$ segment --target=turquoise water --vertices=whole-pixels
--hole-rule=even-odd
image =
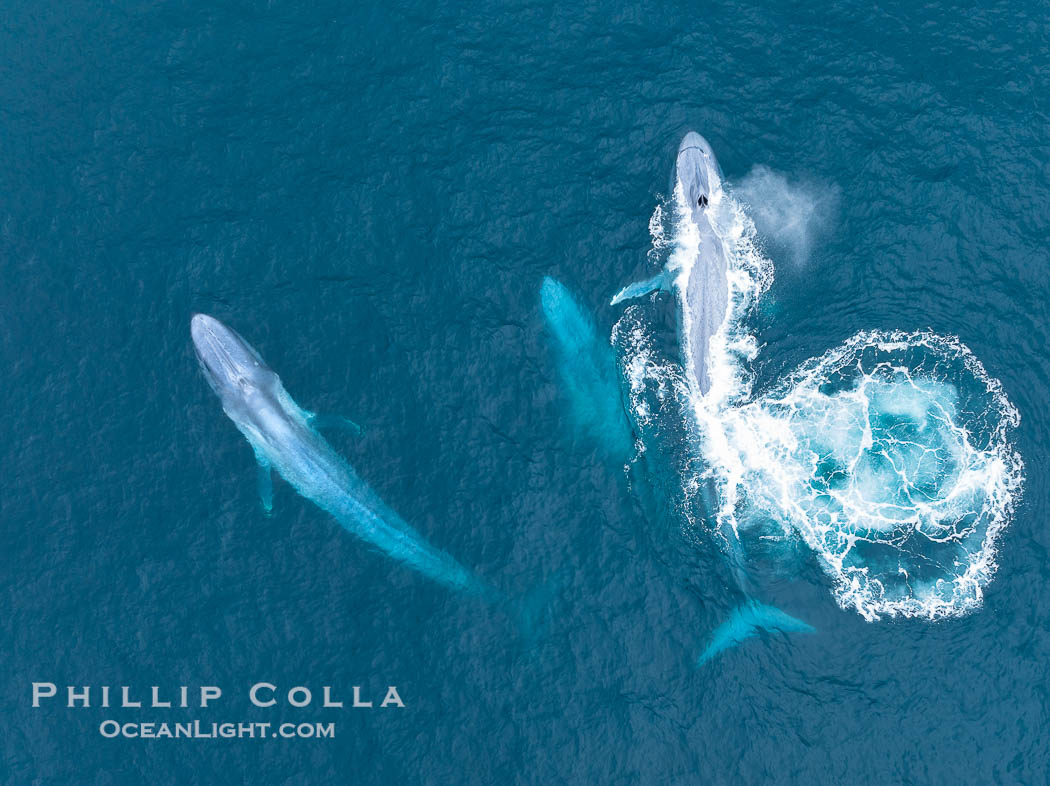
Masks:
[[[5,548],[2,781],[7,782],[810,782],[1044,782],[1048,776],[1044,654],[1050,646],[1047,564],[1047,324],[1050,191],[1046,175],[1048,24],[1040,6],[659,4],[648,8],[457,3],[435,6],[171,3],[99,5],[10,4],[0,34],[0,346],[6,479],[0,500]],[[659,432],[625,463],[580,425],[539,295],[545,275],[561,281],[605,337],[626,315],[608,302],[624,285],[653,275],[667,254],[649,231],[655,208],[668,205],[675,149],[689,128],[711,141],[731,191],[746,202],[774,280],[746,324],[760,350],[752,364],[756,400],[771,401],[781,381],[862,331],[927,331],[960,339],[1020,414],[1009,443],[1024,460],[1024,491],[998,540],[997,567],[978,606],[951,620],[886,616],[871,622],[835,595],[835,581],[804,538],[762,538],[769,522],[740,522],[749,586],[744,589],[717,533],[682,502],[698,448],[665,409]],[[365,432],[328,439],[388,505],[433,544],[531,610],[528,627],[506,609],[449,592],[369,548],[281,482],[269,518],[259,508],[253,455],[199,372],[188,330],[194,312],[210,313],[245,335],[305,409],[353,418]],[[63,685],[222,686],[224,699],[206,710],[31,707],[32,681]],[[334,721],[334,739],[104,740],[98,726],[106,718],[143,721]],[[815,627],[815,634],[755,636],[696,668],[712,632],[738,609],[746,590]],[[396,684],[405,709],[254,708],[245,697],[262,680],[282,687],[331,685],[348,703],[355,684],[377,702]],[[669,299],[642,304],[653,347],[673,360],[674,320]],[[962,402],[973,390],[951,376]]]

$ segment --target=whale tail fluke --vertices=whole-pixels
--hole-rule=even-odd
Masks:
[[[701,666],[725,651],[752,637],[760,635],[764,632],[797,633],[815,633],[815,628],[775,607],[753,601],[749,601],[733,611],[729,619],[715,630],[707,647],[699,657],[697,665]]]

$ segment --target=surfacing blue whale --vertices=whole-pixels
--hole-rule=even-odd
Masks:
[[[691,380],[703,396],[709,392],[711,384],[708,356],[709,342],[725,321],[728,309],[728,259],[724,241],[717,233],[708,214],[708,209],[720,202],[722,191],[722,173],[709,143],[696,132],[688,132],[681,142],[676,159],[675,192],[680,195],[685,207],[685,218],[698,233],[697,258],[687,265],[687,277],[684,283],[672,281],[673,271],[666,270],[648,280],[628,285],[611,300],[612,304],[639,297],[660,289],[672,291],[679,303],[679,330],[685,365]]]
[[[318,432],[319,418],[295,404],[278,377],[240,335],[208,315],[196,314],[191,321],[191,336],[205,377],[222,402],[223,409],[252,446],[259,466],[259,486],[264,509],[268,512],[272,505],[271,470],[276,470],[297,492],[330,514],[348,531],[445,586],[466,592],[487,595],[492,592],[450,556],[428,544],[424,538],[390,509]]]
[[[593,322],[580,306],[567,288],[551,277],[545,277],[541,289],[541,306],[548,325],[556,341],[561,375],[568,392],[575,417],[579,426],[610,455],[623,462],[629,461],[635,443],[624,407],[616,360],[608,339],[600,337]]]
[[[722,201],[722,173],[710,144],[697,132],[688,132],[680,144],[676,160],[674,192],[681,214],[680,232],[696,232],[696,258],[677,262],[682,266],[675,270],[666,270],[646,281],[628,285],[612,299],[613,304],[661,289],[672,292],[678,306],[679,340],[688,382],[699,395],[706,396],[711,388],[710,341],[727,320],[729,303],[728,270],[729,256],[725,241],[716,229],[709,212]],[[749,583],[743,564],[742,548],[735,530],[723,526],[727,557],[740,590],[749,597],[713,633],[709,644],[698,660],[698,665],[704,664],[720,653],[763,631],[796,632],[813,632],[813,628],[778,609],[752,600],[749,595]],[[718,507],[708,500],[709,513]]]

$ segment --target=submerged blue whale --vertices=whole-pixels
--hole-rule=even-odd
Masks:
[[[679,233],[695,233],[695,258],[678,259],[674,270],[666,269],[649,280],[627,286],[612,299],[613,304],[661,289],[672,292],[678,306],[679,339],[688,383],[699,396],[708,396],[712,386],[711,340],[725,324],[729,311],[728,251],[725,239],[721,236],[711,215],[723,199],[722,174],[710,144],[698,133],[688,132],[680,143],[676,160],[674,192],[680,214]],[[698,660],[702,664],[729,648],[763,631],[812,632],[813,628],[776,608],[759,603],[749,597],[713,634],[707,647]],[[727,557],[740,590],[747,596],[749,582],[743,566],[742,548],[735,530],[725,526],[723,534],[727,544]],[[708,509],[715,510],[713,499],[708,499]]]
[[[600,336],[593,322],[566,287],[551,277],[545,277],[541,289],[541,306],[548,325],[556,341],[561,375],[567,390],[577,424],[610,456],[621,462],[629,461],[634,446],[633,434],[624,408],[619,373],[613,351],[608,339]]]
[[[390,509],[316,430],[322,420],[296,405],[277,376],[241,336],[209,315],[197,314],[191,319],[191,336],[205,377],[222,402],[223,409],[252,446],[259,468],[259,486],[264,508],[268,513],[272,505],[271,470],[276,470],[297,492],[326,511],[350,532],[443,585],[472,593],[489,594],[489,589],[449,555],[428,544],[425,539]]]

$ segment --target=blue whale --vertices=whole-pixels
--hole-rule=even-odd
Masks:
[[[723,179],[721,169],[709,143],[697,132],[688,132],[679,144],[675,170],[675,195],[683,215],[684,229],[695,230],[698,240],[695,258],[686,261],[680,272],[666,270],[651,279],[627,286],[612,299],[613,304],[663,289],[672,292],[678,306],[678,321],[682,360],[690,384],[699,395],[707,396],[712,386],[710,355],[711,338],[721,329],[727,318],[729,301],[728,272],[729,256],[725,242],[716,229],[710,213],[723,199]],[[812,627],[776,608],[759,603],[749,597],[747,576],[743,566],[742,548],[735,530],[722,533],[728,545],[727,555],[740,590],[748,597],[713,633],[707,647],[697,661],[701,665],[728,649],[764,631],[795,632],[814,632]],[[708,490],[707,508],[714,510],[712,490]]]
[[[715,229],[708,211],[722,200],[722,173],[709,143],[697,132],[688,132],[683,139],[677,154],[675,174],[675,191],[684,204],[685,219],[698,234],[697,257],[689,262],[684,280],[674,281],[672,271],[662,271],[651,279],[630,284],[614,296],[611,303],[615,304],[659,290],[673,291],[679,306],[679,334],[686,370],[691,381],[702,395],[709,393],[711,382],[708,353],[711,337],[722,327],[728,312],[728,256],[724,242]]]
[[[383,501],[317,431],[322,419],[299,407],[253,347],[237,333],[210,316],[198,313],[191,320],[191,335],[204,376],[221,401],[224,411],[252,446],[259,466],[259,487],[264,509],[268,512],[272,506],[272,470],[276,470],[298,493],[332,515],[345,529],[394,558],[447,587],[472,593],[489,594],[488,588],[449,555],[432,546]]]
[[[556,341],[561,375],[569,396],[577,424],[612,457],[625,463],[629,460],[634,447],[633,435],[623,402],[619,373],[613,351],[608,339],[600,336],[593,322],[566,287],[552,277],[545,277],[541,289],[541,307],[550,330]]]

